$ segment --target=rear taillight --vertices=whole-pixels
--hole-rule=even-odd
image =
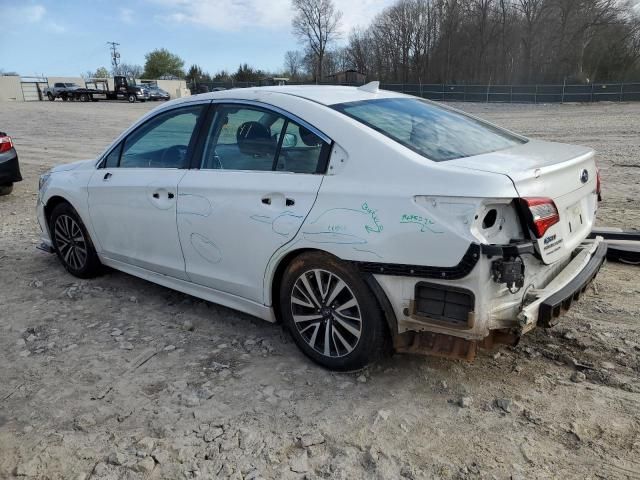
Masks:
[[[602,201],[601,188],[601,178],[600,171],[597,167],[596,170],[596,192],[598,201]]]
[[[0,153],[3,153],[8,151],[13,148],[13,144],[11,138],[8,136],[0,136]]]
[[[521,203],[528,215],[528,222],[530,228],[537,238],[541,238],[549,228],[560,220],[558,211],[554,202],[552,199],[543,197],[520,198]]]

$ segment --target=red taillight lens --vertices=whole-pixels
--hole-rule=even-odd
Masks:
[[[521,203],[529,213],[529,226],[537,238],[541,238],[551,226],[559,222],[560,219],[558,211],[554,202],[552,199],[543,197],[534,197],[530,198],[522,198]]]
[[[600,170],[596,169],[597,174],[596,175],[596,192],[598,201],[602,201],[601,188],[601,179]]]
[[[8,151],[13,148],[13,144],[11,138],[7,136],[0,136],[0,153],[3,153]]]

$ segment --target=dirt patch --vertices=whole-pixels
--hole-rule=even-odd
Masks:
[[[54,256],[36,251],[38,229],[34,212],[39,174],[57,164],[96,156],[119,132],[154,105],[115,103],[39,103],[0,104],[0,127],[15,137],[25,179],[10,196],[0,198],[0,441],[0,478],[19,476],[56,479],[231,478],[431,479],[435,478],[640,478],[640,355],[638,267],[607,264],[588,293],[554,330],[532,332],[517,347],[481,354],[474,364],[397,355],[356,374],[337,374],[320,369],[305,359],[282,328],[114,271],[92,281],[79,281],[66,273]],[[640,104],[522,106],[465,104],[461,107],[528,136],[588,145],[598,150],[603,177],[604,197],[598,223],[615,226],[640,226],[640,209],[637,167],[640,163]]]

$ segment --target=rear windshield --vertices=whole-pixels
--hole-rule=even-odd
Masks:
[[[372,128],[427,158],[434,161],[443,161],[487,153],[512,147],[527,142],[508,132],[465,115],[416,98],[388,98],[345,103],[332,105],[333,108]]]

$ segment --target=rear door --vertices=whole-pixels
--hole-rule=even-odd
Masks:
[[[286,114],[255,105],[243,103],[229,103],[216,106],[193,169],[189,170],[181,180],[178,189],[178,228],[188,276],[193,282],[263,304],[263,281],[267,263],[276,250],[293,239],[313,205],[321,184],[330,149],[329,139],[300,120],[289,118]]]
[[[187,279],[176,223],[177,201],[177,185],[186,172],[199,118],[203,115],[204,104],[182,107],[159,113],[144,123],[130,134],[111,151],[100,168],[96,170],[89,182],[89,208],[91,220],[102,254],[108,258],[181,279]]]

